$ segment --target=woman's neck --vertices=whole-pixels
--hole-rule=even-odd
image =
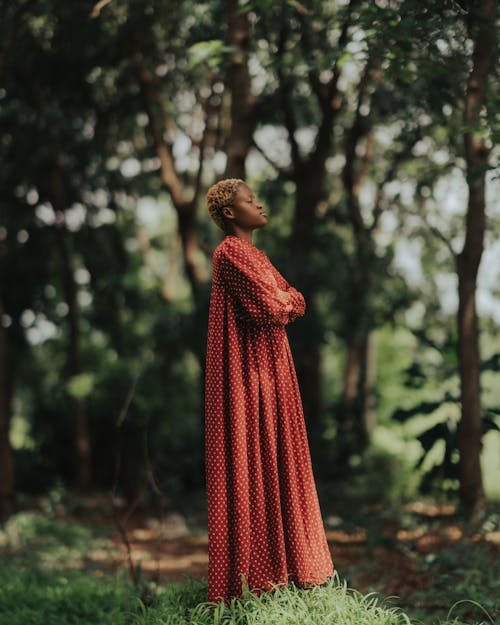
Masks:
[[[235,225],[234,224],[231,230],[226,231],[226,235],[236,236],[252,243],[253,243],[253,230],[247,230]]]

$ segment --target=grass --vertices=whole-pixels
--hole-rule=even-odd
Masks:
[[[33,513],[21,513],[11,518],[0,531],[0,612],[0,625],[329,625],[404,625],[418,622],[396,606],[394,598],[384,598],[378,593],[360,594],[337,575],[324,585],[305,590],[297,588],[294,584],[257,596],[245,591],[241,598],[233,599],[229,605],[206,602],[206,579],[185,576],[185,583],[177,582],[158,584],[142,580],[137,588],[129,583],[124,569],[114,573],[101,569],[89,556],[92,550],[109,548],[109,539],[103,531]],[[464,620],[455,617],[464,605],[457,605],[449,619],[439,621],[439,625],[459,625],[489,622],[481,606],[473,606],[473,615]],[[471,577],[458,590],[467,597],[467,584],[481,584],[484,580]],[[446,554],[451,567],[454,558],[466,557],[473,560],[482,556],[467,554]],[[432,622],[428,616],[419,614],[428,623]]]
[[[0,625],[73,625],[77,623],[83,625],[117,625],[128,623],[127,614],[134,606],[134,597],[128,593],[126,586],[111,579],[102,579],[76,572],[57,574],[44,572],[38,569],[27,571],[18,571],[10,567],[3,570],[0,576]]]
[[[470,543],[455,545],[436,554],[428,554],[426,561],[422,568],[422,572],[431,576],[434,581],[432,591],[417,590],[405,599],[405,604],[412,604],[415,616],[423,618],[430,612],[436,613],[444,606],[454,605],[456,611],[462,614],[484,614],[484,622],[493,621],[493,617],[500,607],[500,560],[496,551],[483,544],[476,545]],[[466,597],[475,599],[464,599]]]
[[[296,588],[293,584],[259,596],[247,594],[227,605],[206,603],[206,583],[204,579],[187,578],[185,585],[177,582],[159,588],[149,583],[143,587],[141,595],[123,580],[110,576],[100,578],[78,572],[59,574],[49,574],[36,571],[18,573],[11,569],[5,569],[0,576],[0,625],[272,625],[408,625],[414,623],[406,613],[374,594],[362,595],[349,587],[336,576],[324,586],[306,590]],[[454,619],[444,621],[439,625],[459,625],[480,622]]]

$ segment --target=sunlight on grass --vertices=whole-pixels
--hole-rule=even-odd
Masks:
[[[286,625],[314,625],[322,623],[349,625],[382,625],[410,623],[409,618],[398,609],[383,605],[376,595],[370,594],[364,596],[348,588],[346,582],[341,582],[337,575],[323,587],[319,586],[306,590],[298,589],[293,583],[284,588],[277,588],[274,592],[264,593],[259,597],[248,594],[240,600],[235,598],[228,607],[220,604],[214,609],[210,603],[203,603],[195,607],[191,613],[191,623],[218,623],[230,625],[241,623],[252,625]]]
[[[91,567],[94,563],[94,555],[104,551],[111,557],[115,550],[106,537],[106,533],[74,522],[59,522],[48,516],[35,512],[22,512],[10,518],[0,530],[0,550],[4,550],[9,555],[9,559],[18,563],[20,567],[30,570],[35,568],[49,572],[74,568],[79,569]]]
[[[257,596],[247,593],[240,598],[233,599],[229,605],[206,602],[206,580],[186,577],[186,583],[174,583],[157,587],[152,584],[144,584],[140,593],[118,577],[108,576],[101,578],[72,571],[68,574],[52,575],[35,571],[21,573],[4,569],[0,575],[0,625],[67,625],[76,623],[81,625],[411,625],[413,621],[397,607],[393,607],[373,593],[363,595],[350,588],[336,576],[324,586],[305,590],[291,585]],[[455,619],[451,621],[442,621],[440,625],[462,625],[462,621]]]
[[[87,559],[89,551],[106,543],[102,531],[72,523],[65,523],[38,513],[21,513],[12,517],[0,530],[0,625],[344,625],[409,625],[413,623],[448,625],[470,625],[489,622],[485,610],[494,611],[494,605],[487,600],[483,606],[466,596],[482,596],[474,586],[485,581],[471,575],[481,567],[474,560],[476,550],[470,545],[467,554],[449,550],[446,558],[441,558],[440,564],[456,570],[464,557],[469,562],[470,574],[467,578],[458,577],[452,581],[458,593],[448,599],[440,597],[438,580],[445,578],[436,571],[436,596],[444,608],[449,610],[448,619],[441,620],[419,612],[420,621],[396,606],[401,601],[396,597],[384,598],[376,593],[363,594],[348,587],[348,582],[337,574],[323,586],[301,589],[292,584],[256,596],[245,589],[241,598],[235,598],[227,605],[207,601],[207,579],[184,575],[185,581],[154,583],[141,578],[136,588],[130,584],[124,566],[115,574],[98,569]],[[427,600],[427,595],[415,596],[414,606]],[[477,551],[477,558],[484,559],[489,554]],[[464,612],[468,619],[459,620]]]

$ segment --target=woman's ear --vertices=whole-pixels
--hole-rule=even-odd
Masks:
[[[221,209],[223,216],[229,219],[234,219],[234,216],[235,218],[232,208],[233,207],[227,206],[223,207]]]

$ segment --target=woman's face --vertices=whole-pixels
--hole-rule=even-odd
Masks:
[[[244,229],[254,229],[263,227],[267,222],[267,216],[263,209],[262,205],[256,200],[254,195],[250,188],[245,183],[239,183],[232,206],[223,208],[224,215],[228,220]]]

